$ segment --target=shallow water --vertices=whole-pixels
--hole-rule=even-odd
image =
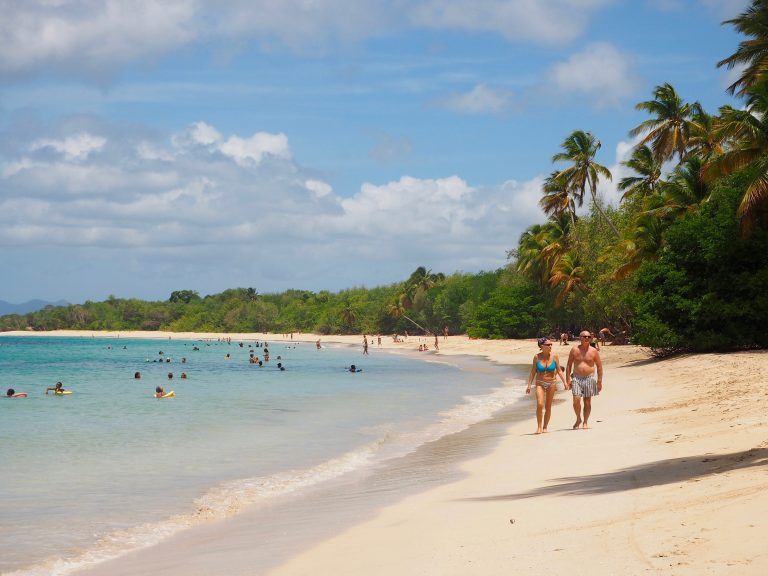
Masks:
[[[370,356],[362,357],[359,349],[293,344],[286,340],[270,342],[271,361],[262,368],[248,363],[249,352],[262,354],[262,349],[215,342],[81,338],[0,337],[0,388],[28,392],[28,399],[0,399],[0,501],[0,572],[63,574],[113,556],[125,549],[145,546],[210,518],[220,518],[413,451],[421,445],[486,418],[519,397],[519,391],[500,385],[505,371],[486,362],[464,361],[460,367],[442,357],[397,355],[372,348]],[[45,396],[44,389],[59,380],[74,393],[68,396]],[[159,400],[152,397],[157,384],[176,391],[176,398]],[[343,369],[353,362],[364,370],[353,375]],[[283,373],[274,367],[279,360],[288,368]],[[141,380],[132,378],[135,371],[142,371]],[[180,380],[182,370],[190,377]]]

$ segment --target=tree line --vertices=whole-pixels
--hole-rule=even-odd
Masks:
[[[446,328],[452,334],[467,333],[474,337],[493,338],[524,337],[535,335],[545,328],[546,320],[536,286],[511,267],[474,274],[455,273],[449,276],[419,267],[404,281],[373,288],[352,288],[337,292],[293,290],[263,295],[253,288],[236,288],[202,297],[194,290],[175,290],[166,301],[149,301],[111,297],[104,301],[56,307],[52,305],[31,314],[0,316],[0,330],[43,330],[66,329],[91,330],[162,330],[182,332],[312,332],[322,334],[439,334]]]

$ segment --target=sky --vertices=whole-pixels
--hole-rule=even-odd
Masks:
[[[293,288],[315,291],[386,285],[406,279],[418,266],[446,274],[495,270],[508,264],[507,254],[527,227],[546,220],[538,206],[542,180],[559,166],[550,161],[572,130],[591,131],[602,145],[596,160],[611,169],[613,181],[600,183],[603,200],[617,204],[616,182],[629,173],[622,164],[636,142],[627,133],[648,117],[634,106],[651,98],[654,87],[669,81],[687,102],[699,101],[710,114],[724,104],[741,105],[724,91],[736,74],[715,64],[735,51],[741,37],[722,21],[743,12],[748,0],[182,0],[0,0],[0,299],[17,303],[35,298],[81,302],[116,297],[165,301],[173,290],[194,290],[204,295],[242,286],[267,294]]]

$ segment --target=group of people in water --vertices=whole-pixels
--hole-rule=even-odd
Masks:
[[[537,341],[540,352],[534,356],[527,383],[526,394],[530,394],[535,384],[536,403],[537,435],[546,432],[550,421],[552,404],[557,388],[557,378],[561,380],[565,390],[571,390],[576,418],[573,429],[588,428],[592,397],[599,395],[602,389],[603,369],[598,348],[591,345],[593,336],[587,329],[579,333],[579,343],[571,348],[565,369],[561,365],[558,355],[552,352],[553,341],[546,337],[541,337]]]
[[[50,392],[59,395],[65,395],[71,394],[71,391],[67,390],[63,387],[63,383],[60,381],[55,384],[55,387],[48,387],[45,391],[46,396]],[[28,392],[18,392],[13,388],[9,388],[6,392],[6,397],[11,398],[22,398],[28,396]]]

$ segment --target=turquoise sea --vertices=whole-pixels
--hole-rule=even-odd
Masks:
[[[521,397],[521,388],[502,384],[510,371],[485,362],[427,354],[385,352],[372,345],[370,356],[363,356],[359,347],[316,346],[280,338],[267,343],[271,360],[262,367],[247,362],[251,352],[263,358],[263,348],[254,341],[213,341],[0,336],[0,389],[28,393],[28,398],[0,398],[0,573],[19,575],[49,574],[64,575],[132,550],[154,544],[181,530],[257,507],[275,498],[301,491],[414,451],[421,446],[488,418]],[[64,396],[45,395],[45,389],[59,381],[73,394]],[[175,398],[154,399],[156,385],[175,391]],[[349,373],[349,364],[356,364],[363,372]]]

